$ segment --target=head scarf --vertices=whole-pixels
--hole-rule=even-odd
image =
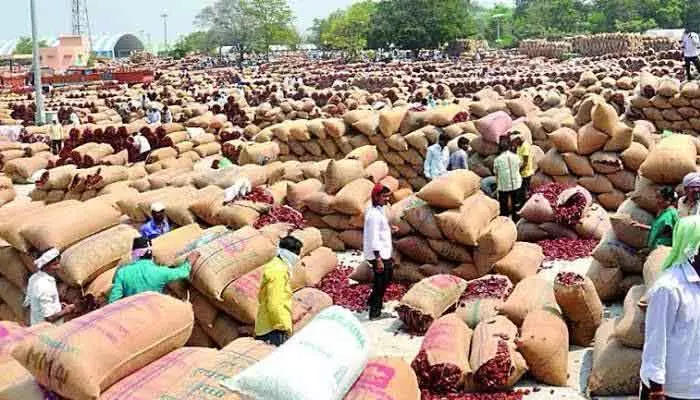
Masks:
[[[683,180],[683,186],[686,190],[691,188],[696,189],[700,189],[700,173],[696,172],[693,172],[686,175]]]
[[[278,248],[278,257],[284,261],[287,265],[291,274],[291,269],[295,267],[299,260],[299,256],[289,250],[282,248]]]
[[[51,249],[45,252],[37,259],[34,262],[35,267],[39,270],[42,270],[45,266],[49,264],[58,258],[60,254],[59,250],[55,248],[51,248]]]
[[[674,228],[673,237],[673,243],[671,251],[669,255],[663,263],[663,270],[666,270],[675,265],[683,263],[696,256],[700,247],[700,216],[688,216],[690,217],[681,218]]]
[[[378,203],[379,198],[386,189],[386,187],[380,183],[377,183],[372,190],[371,194],[372,204],[375,205]]]

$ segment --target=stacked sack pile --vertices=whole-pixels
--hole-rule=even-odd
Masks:
[[[531,58],[540,57],[561,59],[566,54],[571,53],[573,49],[571,44],[563,41],[551,41],[539,39],[529,39],[521,41],[518,48],[518,52]]]
[[[49,146],[44,143],[40,142],[25,145],[14,142],[2,142],[0,145],[0,165],[5,175],[15,183],[27,183],[37,171],[47,168],[55,158],[49,150]]]
[[[644,41],[641,35],[629,33],[602,33],[600,34],[576,36],[571,41],[574,52],[586,57],[610,54],[635,53],[643,50]]]
[[[653,137],[648,124],[637,124],[634,129],[621,122],[615,108],[603,101],[598,101],[594,98],[589,98],[581,106],[576,116],[578,131],[568,127],[559,128],[548,135],[552,147],[538,163],[539,171],[533,178],[533,187],[553,181],[571,186],[580,185],[593,194],[593,200],[608,210],[616,210],[625,199],[626,194],[634,190],[636,173],[648,153],[647,146]]]
[[[627,99],[633,95],[633,91],[637,85],[637,79],[627,76],[622,76],[616,79],[603,73],[595,74],[590,70],[582,72],[575,86],[567,90],[569,97],[566,104],[571,109],[574,114],[577,114],[584,101],[589,97],[593,97],[599,102],[601,97],[607,102],[615,108],[619,115],[625,114],[627,104]]]
[[[681,85],[679,80],[668,77],[658,78],[650,73],[644,72],[639,76],[639,84],[630,102],[629,118],[650,120],[659,131],[666,130],[697,134],[700,130],[700,86],[695,82],[687,82]]]
[[[16,197],[16,192],[12,180],[4,175],[0,175],[0,207],[4,205],[13,201]]]
[[[591,239],[600,240],[606,232],[611,229],[610,219],[607,211],[597,204],[592,203],[592,195],[584,188],[579,186],[571,187],[555,183],[538,186],[518,213],[522,218],[517,224],[518,240],[532,242],[562,238],[573,239]]]
[[[657,191],[664,186],[677,187],[687,173],[695,172],[697,151],[692,137],[684,135],[674,134],[662,138],[651,150],[648,157],[640,167],[635,190],[629,199],[624,202],[611,219],[613,229],[607,233],[593,253],[594,260],[588,272],[602,300],[610,301],[624,297],[624,315],[616,321],[606,321],[597,332],[592,375],[589,379],[589,387],[592,395],[617,395],[636,394],[639,387],[639,371],[644,341],[644,295],[661,273],[662,264],[670,252],[670,248],[662,246],[650,253],[647,244],[650,227],[658,211]]]

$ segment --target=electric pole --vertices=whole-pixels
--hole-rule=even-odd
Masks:
[[[44,101],[42,91],[41,68],[39,50],[38,25],[35,0],[30,0],[30,10],[32,30],[33,52],[33,61],[35,100],[36,107],[35,120],[36,124],[40,126],[44,124]]]
[[[164,45],[166,52],[168,48],[168,35],[167,22],[168,16],[167,11],[164,11],[162,15],[161,14],[161,18],[163,18],[164,30]]]

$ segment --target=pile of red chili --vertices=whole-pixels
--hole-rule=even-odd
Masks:
[[[274,204],[274,199],[272,195],[269,191],[262,187],[256,187],[249,193],[241,199],[244,200],[262,203],[269,204]]]
[[[584,277],[579,274],[572,272],[559,272],[556,277],[555,283],[565,286],[577,286],[583,284],[585,280]]]
[[[590,256],[593,250],[598,245],[599,241],[595,239],[578,239],[560,238],[558,239],[541,241],[537,243],[543,250],[546,260],[566,260],[570,261]]]
[[[505,299],[511,294],[513,287],[507,279],[503,277],[491,276],[491,277],[475,280],[468,283],[466,288],[460,299],[461,300],[476,298],[496,298]]]
[[[287,223],[292,225],[297,230],[305,228],[305,222],[303,216],[299,211],[287,206],[274,206],[266,213],[260,216],[255,222],[254,227],[258,229],[271,224],[280,223]]]
[[[559,205],[559,198],[562,192],[570,187],[557,183],[550,183],[536,188],[532,194],[540,193],[547,199],[555,213],[555,222],[567,226],[574,226],[579,222],[583,214],[587,204],[586,198],[582,193],[578,192],[571,195],[565,203]]]
[[[354,270],[350,267],[342,266],[338,266],[335,270],[325,276],[317,288],[329,295],[333,299],[333,303],[348,309],[354,312],[362,312],[367,308],[368,300],[372,289],[370,284],[351,284],[348,278]],[[384,298],[384,301],[400,300],[409,288],[404,284],[393,282],[387,288]]]

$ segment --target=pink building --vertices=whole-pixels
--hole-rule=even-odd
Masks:
[[[89,42],[86,38],[79,36],[61,36],[58,40],[58,44],[52,47],[44,48],[40,48],[40,61],[42,68],[52,69],[54,71],[64,71],[72,67],[83,67],[87,65],[90,53]]]

